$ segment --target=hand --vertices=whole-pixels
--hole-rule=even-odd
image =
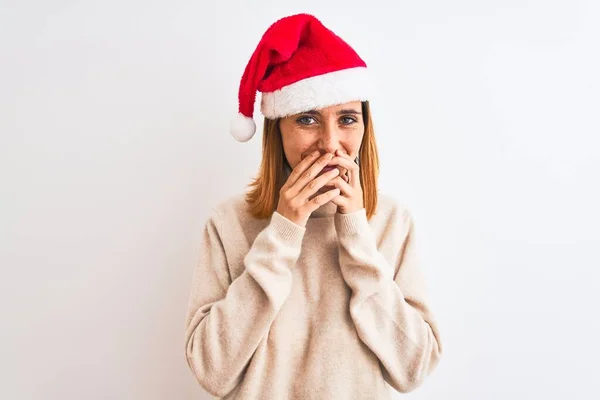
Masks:
[[[353,212],[364,208],[364,204],[363,193],[360,181],[360,172],[359,167],[349,155],[337,149],[336,153],[337,157],[333,158],[331,162],[333,164],[337,164],[346,169],[348,176],[348,182],[339,176],[332,180],[333,185],[341,190],[340,195],[333,198],[331,201],[337,205],[337,212],[344,214]]]
[[[327,153],[319,157],[319,151],[315,151],[314,153],[304,159],[293,169],[284,185],[280,188],[278,205],[276,211],[283,216],[300,226],[305,226],[310,214],[322,205],[328,202],[340,194],[340,188],[334,188],[311,198],[319,189],[327,184],[339,175],[339,169],[335,168],[318,176],[319,172],[332,160],[333,154]]]

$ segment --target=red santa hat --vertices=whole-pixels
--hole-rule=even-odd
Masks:
[[[366,64],[350,46],[313,16],[308,14],[298,14],[282,18],[272,24],[264,34],[245,68],[239,87],[239,113],[232,121],[230,134],[240,142],[246,142],[252,138],[256,130],[253,114],[257,90],[262,93],[261,112],[267,118],[274,119],[328,106],[354,101],[366,101],[370,93],[371,84],[367,71]]]

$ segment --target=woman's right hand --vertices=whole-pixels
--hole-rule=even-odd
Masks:
[[[332,189],[311,198],[316,192],[339,174],[339,169],[335,168],[319,176],[317,176],[333,157],[333,154],[327,153],[319,157],[320,152],[317,151],[304,159],[293,169],[284,185],[280,188],[278,205],[276,211],[283,216],[300,226],[305,226],[310,214],[318,208],[340,194],[340,190],[337,188]]]

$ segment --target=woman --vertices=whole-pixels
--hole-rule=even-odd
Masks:
[[[239,141],[248,141],[256,131],[252,116],[256,91],[262,91],[261,111],[265,116],[263,136],[263,157],[258,177],[247,194],[235,196],[218,205],[205,225],[200,262],[195,270],[186,322],[186,358],[198,382],[213,395],[227,399],[390,399],[390,387],[405,393],[420,385],[437,364],[441,353],[438,329],[426,301],[424,284],[415,250],[413,221],[409,212],[391,197],[377,192],[378,159],[368,100],[369,88],[366,65],[353,49],[311,15],[299,14],[278,20],[266,31],[246,68],[240,84],[238,119],[232,125],[232,135]]]

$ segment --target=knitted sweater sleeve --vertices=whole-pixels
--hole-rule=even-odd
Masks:
[[[258,234],[244,260],[244,272],[232,282],[230,277],[227,256],[223,244],[224,233],[218,210],[206,222],[203,232],[200,259],[195,268],[187,312],[185,332],[186,356],[189,367],[202,387],[215,396],[223,397],[239,384],[246,368],[260,342],[267,333],[279,310],[291,292],[292,276],[290,269],[299,257],[305,228],[297,225],[275,212],[266,228]]]
[[[418,387],[438,363],[441,352],[441,346],[438,329],[426,300],[425,285],[415,249],[413,220],[408,211],[393,213],[380,244],[394,249],[393,254],[397,255],[396,264],[391,266],[379,249],[364,208],[356,212],[345,214],[336,214],[335,222],[339,240],[339,261],[344,279],[351,289],[350,313],[359,337],[379,359],[384,379],[397,391],[408,392]]]

